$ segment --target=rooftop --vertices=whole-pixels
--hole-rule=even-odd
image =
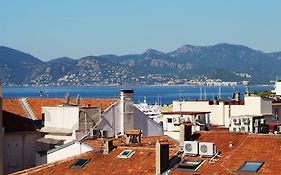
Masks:
[[[217,158],[214,163],[209,163],[210,158],[203,158],[207,161],[202,164],[196,173],[203,174],[237,174],[237,170],[242,166],[245,161],[251,161],[264,162],[263,166],[260,168],[259,173],[264,174],[280,174],[281,168],[280,166],[281,162],[281,135],[272,135],[250,134],[244,133],[246,134],[223,131],[209,131],[207,132],[201,132],[198,140],[202,142],[212,142],[216,144],[217,148],[221,153],[220,154],[221,157]],[[195,172],[190,172],[174,170],[172,174],[174,175],[187,174],[194,174]],[[196,159],[203,159],[198,156]],[[194,157],[189,157],[190,159],[194,159]]]
[[[220,157],[213,158],[203,158],[199,156],[184,156],[182,160],[186,162],[180,165],[193,167],[194,163],[197,163],[196,171],[183,171],[177,168],[179,164],[171,169],[171,174],[175,175],[188,174],[241,174],[241,170],[250,169],[252,164],[260,164],[261,166],[257,173],[264,174],[280,174],[281,168],[281,135],[271,135],[240,133],[225,131],[209,131],[205,132],[201,132],[197,134],[197,140],[201,142],[211,142],[215,144],[219,152]],[[113,144],[116,148],[107,155],[102,154],[101,151],[95,152],[90,152],[58,162],[28,169],[14,174],[18,174],[88,174],[155,174],[155,143],[158,141],[168,143],[170,148],[169,155],[171,161],[177,155],[179,151],[177,147],[178,142],[166,136],[151,136],[142,138],[142,143],[128,144],[126,146],[124,138],[113,138]],[[89,159],[91,160],[81,169],[72,169],[69,167],[80,158]],[[107,139],[103,139],[90,140],[86,140],[83,142],[97,148],[102,148],[103,142]],[[130,158],[123,159],[116,156],[125,150],[130,150],[134,152]],[[203,163],[199,165],[200,161]]]
[[[142,138],[142,143],[136,144],[125,145],[125,139],[121,138],[117,138],[113,139],[113,144],[116,148],[109,154],[105,155],[100,152],[90,152],[83,154],[79,156],[69,158],[65,160],[49,164],[43,165],[33,168],[21,171],[13,174],[28,174],[35,175],[52,174],[56,175],[69,174],[93,174],[91,175],[100,174],[109,174],[113,175],[128,174],[138,175],[149,174],[155,174],[155,145],[157,141],[161,141],[169,143],[171,148],[170,147],[169,156],[171,160],[178,152],[178,149],[174,147],[178,144],[178,142],[166,136],[149,136]],[[74,164],[79,158],[87,159],[91,159],[83,168],[77,169],[70,168],[72,164]],[[101,139],[89,140],[83,142],[92,146],[97,147],[102,146],[103,141],[107,139]],[[129,158],[119,158],[117,157],[123,150],[130,150],[134,151],[133,155]]]
[[[42,107],[45,106],[55,106],[62,105],[64,101],[64,98],[26,98],[27,103],[28,103],[37,119],[40,120],[42,119]],[[22,106],[19,100],[19,98],[3,98],[3,111],[5,111],[25,118],[29,118],[26,112]],[[117,101],[119,100],[117,99],[112,99],[86,98],[81,98],[79,106],[85,106],[100,107],[103,111]],[[71,99],[70,104],[75,104],[75,99]]]

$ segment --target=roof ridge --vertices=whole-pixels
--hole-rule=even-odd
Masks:
[[[27,98],[20,98],[18,99],[24,110],[27,114],[29,118],[33,120],[37,120],[36,116],[35,116],[34,112],[31,107],[27,100]]]

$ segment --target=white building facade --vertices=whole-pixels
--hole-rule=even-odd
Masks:
[[[218,101],[220,100],[214,101],[173,101],[173,111],[190,111],[197,112],[195,111],[202,112],[210,112],[210,123],[213,125],[221,125],[219,126],[229,127],[230,123],[230,118],[236,116],[243,116],[247,115],[258,116],[268,116],[272,115],[272,100],[268,98],[264,98],[252,95],[248,96],[245,96],[244,101]]]

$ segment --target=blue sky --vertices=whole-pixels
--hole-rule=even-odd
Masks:
[[[31,54],[38,57],[43,60],[48,60],[64,56],[68,56],[77,59],[89,55],[115,54],[120,55],[126,54],[141,53],[150,48],[166,52],[170,52],[181,46],[186,44],[199,45],[212,45],[220,43],[242,44],[266,52],[281,51],[281,0],[275,0],[154,0],[66,0],[48,0],[44,1],[34,0],[0,0],[0,45],[11,47]]]

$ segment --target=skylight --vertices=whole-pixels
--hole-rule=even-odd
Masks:
[[[238,171],[241,172],[258,172],[261,167],[262,166],[264,162],[249,161],[245,161],[241,167],[240,167]]]
[[[90,160],[91,159],[85,158],[80,158],[82,159],[78,159],[75,163],[72,164],[70,168],[75,169],[79,169],[84,167]]]
[[[130,158],[134,153],[134,151],[132,150],[125,150],[123,151],[116,157],[121,158]]]
[[[193,161],[185,160],[187,161],[184,161],[179,164],[177,169],[179,170],[188,171],[196,171],[204,162],[203,160]]]

